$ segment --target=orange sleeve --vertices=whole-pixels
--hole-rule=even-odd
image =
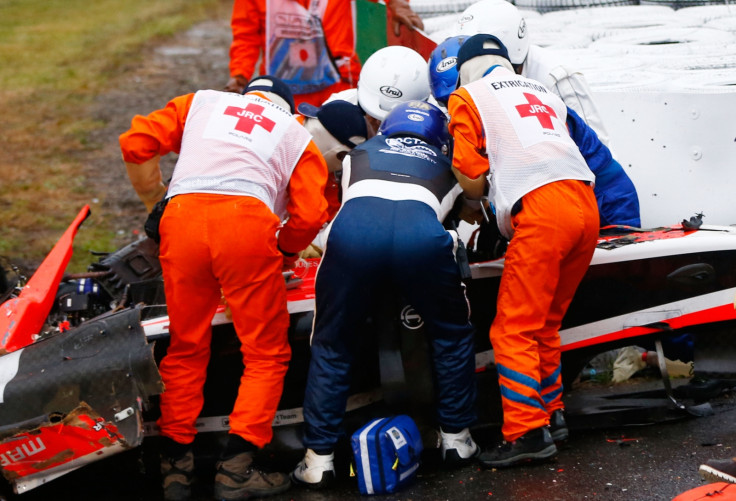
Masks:
[[[329,222],[335,217],[341,206],[340,195],[341,189],[340,184],[336,177],[328,171],[324,192],[324,196],[327,202],[328,220]],[[295,117],[300,124],[304,125],[305,118],[302,114]]]
[[[290,253],[296,253],[306,248],[313,240],[328,218],[327,203],[324,192],[328,174],[327,166],[315,143],[310,141],[292,174],[288,185],[289,199],[287,206],[289,217],[279,234],[278,242],[281,250]]]
[[[322,21],[326,42],[333,57],[336,62],[343,82],[355,87],[359,77],[361,66],[355,48],[356,35],[353,21],[352,2],[345,0],[330,0],[325,10]]]
[[[489,170],[489,164],[486,154],[486,142],[481,119],[469,94],[466,89],[461,88],[451,94],[448,103],[448,112],[451,118],[448,128],[453,138],[453,157],[452,161],[453,167],[470,179],[476,179]]]
[[[230,60],[229,65],[230,76],[243,75],[248,81],[252,78],[257,63],[265,46],[266,0],[234,0],[231,22],[232,40],[229,55]],[[263,64],[260,73],[264,71]]]
[[[146,116],[137,115],[132,119],[131,128],[119,136],[119,140],[124,161],[137,164],[145,162],[157,155],[163,156],[171,152],[179,153],[181,146],[181,141],[186,120],[194,95],[193,93],[174,98],[162,109],[153,112]]]

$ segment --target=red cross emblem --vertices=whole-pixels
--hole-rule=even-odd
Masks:
[[[546,129],[554,129],[550,115],[556,117],[554,110],[543,104],[534,94],[524,93],[528,103],[515,106],[521,117],[534,117],[538,119],[542,127]]]
[[[271,132],[275,126],[275,122],[267,117],[263,116],[264,107],[250,102],[245,108],[240,108],[233,106],[228,106],[223,114],[236,117],[239,119],[234,129],[250,134],[256,125],[265,129],[266,131]]]

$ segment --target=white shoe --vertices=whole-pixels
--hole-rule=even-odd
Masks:
[[[458,433],[446,433],[440,428],[442,459],[446,466],[459,466],[468,463],[480,454],[480,448],[473,440],[467,427]]]
[[[304,458],[298,464],[290,476],[294,483],[304,485],[315,488],[319,488],[323,487],[329,483],[335,478],[334,459],[334,453],[323,455],[318,454],[311,449],[307,449]]]

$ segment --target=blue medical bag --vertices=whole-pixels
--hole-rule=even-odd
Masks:
[[[375,419],[356,431],[350,438],[355,462],[355,472],[358,478],[359,489],[362,494],[384,494],[394,492],[414,480],[419,464],[420,455],[423,449],[420,433],[415,423],[408,415]]]

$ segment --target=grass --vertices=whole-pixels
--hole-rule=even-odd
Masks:
[[[86,114],[95,96],[109,85],[109,79],[118,69],[142,56],[139,49],[150,42],[168,37],[200,21],[231,8],[231,1],[215,0],[3,0],[0,4],[0,109],[4,111],[0,125],[0,144],[4,153],[0,157],[0,213],[2,223],[0,234],[0,254],[24,268],[35,269],[81,208],[92,196],[84,178],[80,176],[79,153],[94,147],[88,139],[91,132],[102,126]],[[83,271],[89,262],[89,255],[76,249],[114,250],[114,231],[109,223],[111,217],[98,207],[75,239],[75,255],[68,271]]]

